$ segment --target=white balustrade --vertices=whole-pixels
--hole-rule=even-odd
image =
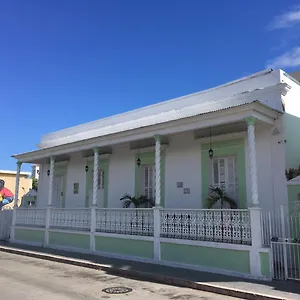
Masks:
[[[132,209],[129,208],[125,209],[96,209],[96,232],[108,233],[129,235],[148,236],[153,236],[154,228],[154,220],[153,209]]]
[[[249,210],[211,210],[213,209],[205,210],[192,210],[172,209],[174,210],[165,209],[161,211],[161,237],[165,238],[184,239],[188,240],[207,241],[229,243],[251,245],[251,234],[250,215]]]
[[[46,219],[46,209],[26,208],[17,208],[16,211],[16,226],[33,227],[39,228],[43,228],[45,227]]]
[[[91,223],[91,210],[89,209],[63,209],[51,208],[50,215],[50,229],[75,230],[73,231],[90,231]]]

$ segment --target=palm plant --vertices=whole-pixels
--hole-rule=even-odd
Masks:
[[[300,164],[298,168],[290,168],[285,171],[285,173],[287,180],[290,180],[300,175]]]
[[[227,194],[224,190],[219,187],[210,186],[209,190],[209,194],[207,200],[207,208],[211,209],[212,208],[213,208],[215,204],[220,203],[221,209],[223,209],[225,203],[229,204],[230,208],[232,209],[236,209],[237,207],[237,203],[230,197]]]
[[[122,201],[123,201],[123,208],[128,208],[132,205],[136,208],[138,208],[142,206],[147,204],[148,205],[150,204],[152,208],[154,205],[153,200],[144,195],[141,195],[137,197],[129,195],[130,194],[126,194],[119,200]]]

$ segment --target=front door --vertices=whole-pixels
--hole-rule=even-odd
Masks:
[[[53,196],[52,203],[53,207],[58,208],[62,208],[63,206],[63,176],[61,175],[57,176],[54,176],[53,183]]]
[[[104,208],[104,193],[105,187],[104,182],[105,178],[105,174],[103,169],[99,169],[98,180],[97,200],[97,207],[102,208]],[[92,204],[93,198],[93,170],[91,170],[89,181],[90,182],[89,187],[89,206],[93,205]]]

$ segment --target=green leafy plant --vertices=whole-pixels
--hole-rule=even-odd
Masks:
[[[285,171],[285,173],[287,180],[290,180],[300,175],[300,164],[298,168],[290,168]]]
[[[123,201],[123,208],[128,208],[133,205],[136,208],[138,208],[144,205],[152,207],[155,206],[153,199],[151,199],[144,195],[140,195],[139,197],[132,196],[128,194],[126,194],[119,200],[122,201]]]
[[[209,194],[207,198],[207,208],[211,209],[212,208],[218,203],[220,203],[221,209],[223,209],[225,203],[229,204],[229,205],[231,209],[235,209],[237,208],[237,204],[235,201],[235,200],[228,196],[226,192],[220,188],[218,187],[210,186],[209,190]]]
[[[38,180],[36,178],[32,178],[32,189],[37,191],[38,189]]]

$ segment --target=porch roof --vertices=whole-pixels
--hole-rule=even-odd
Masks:
[[[270,107],[257,100],[253,100],[249,99],[240,104],[240,100],[234,103],[231,98],[228,107],[224,107],[224,101],[215,101],[213,105],[201,105],[203,111],[197,113],[197,105],[183,109],[186,115],[180,119],[176,115],[176,119],[168,118],[163,120],[163,115],[160,123],[151,126],[142,126],[113,133],[95,137],[87,137],[79,141],[71,142],[60,145],[18,154],[12,156],[21,162],[28,163],[42,163],[51,156],[56,156],[58,161],[67,160],[69,154],[77,152],[84,152],[95,147],[100,148],[100,154],[106,154],[111,152],[110,146],[126,142],[130,142],[150,138],[157,134],[162,136],[186,131],[193,130],[231,123],[244,120],[248,116],[252,116],[263,122],[272,124],[279,114],[284,112]],[[176,111],[172,114],[176,114]]]

